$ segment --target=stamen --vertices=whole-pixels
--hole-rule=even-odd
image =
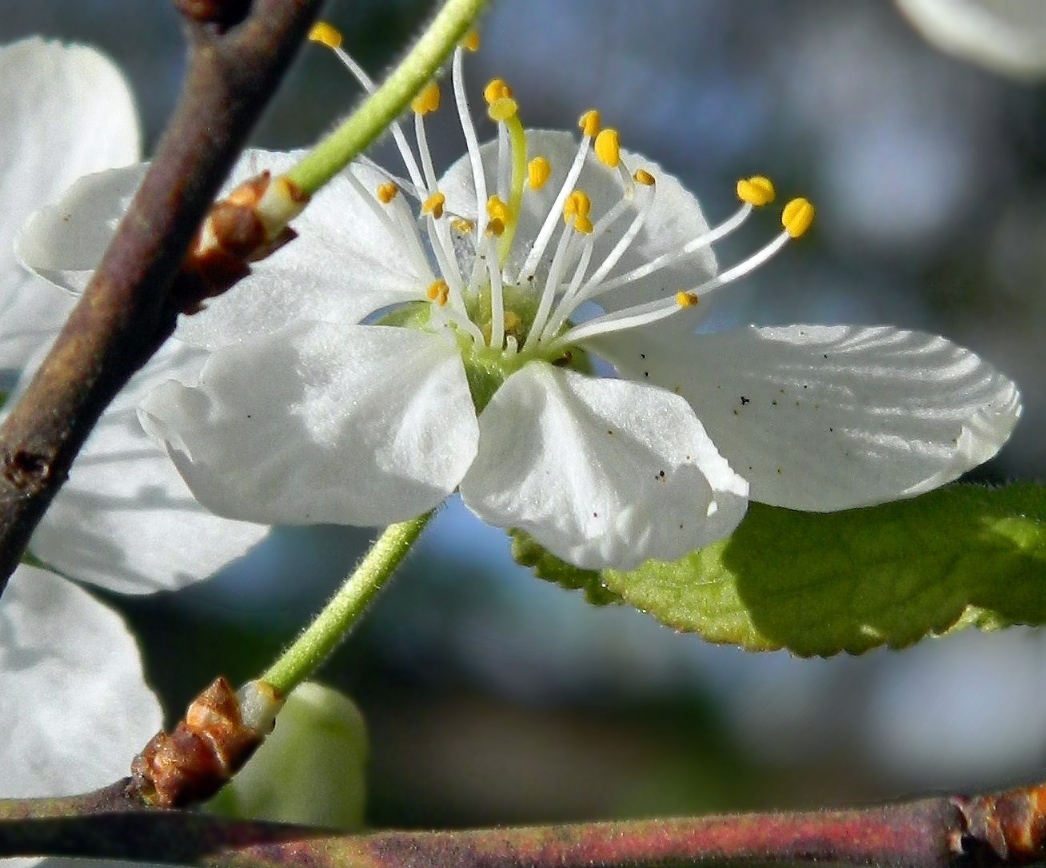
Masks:
[[[497,219],[505,222],[508,218],[508,205],[502,200],[498,196],[494,195],[488,199],[486,208],[489,218],[493,220]]]
[[[431,284],[426,293],[429,300],[433,301],[440,306],[445,306],[448,300],[450,291],[449,286],[446,281],[442,279],[438,279]]]
[[[475,228],[475,224],[473,221],[463,218],[458,217],[451,220],[451,227],[463,235],[469,235]]]
[[[588,291],[596,286],[613,268],[631,245],[641,230],[652,207],[655,197],[655,178],[643,169],[636,172],[636,180],[640,187],[643,194],[637,213],[629,227],[595,272],[589,278],[581,292],[587,297]]]
[[[800,235],[808,229],[814,215],[813,205],[804,199],[795,199],[786,206],[782,222],[787,224],[785,230],[764,247],[734,266],[691,290],[681,290],[669,299],[658,299],[602,315],[582,323],[549,342],[547,350],[551,353],[561,348],[595,336],[646,325],[672,315],[680,310],[697,306],[701,297],[744,276],[764,263],[784,247],[794,237],[793,230]]]
[[[539,156],[532,159],[528,165],[528,184],[531,189],[536,190],[542,189],[549,179],[551,175],[551,166],[547,158]]]
[[[436,82],[431,82],[425,86],[411,102],[411,108],[416,114],[423,115],[437,111],[440,105],[441,97],[441,91],[439,86]]]
[[[374,82],[357,62],[340,47],[342,40],[341,34],[329,24],[314,26],[310,36],[317,34],[319,38],[313,40],[332,49],[337,57],[356,79],[368,94],[372,94],[376,89]],[[418,190],[425,189],[421,171],[399,122],[395,121],[390,126],[393,137],[412,182]]]
[[[591,257],[595,239],[604,233],[632,203],[625,199],[620,200],[597,224],[594,233],[586,239],[586,246],[570,286],[562,298],[558,309],[541,335],[541,342],[551,339],[566,321],[582,303],[601,294],[603,290],[600,282],[619,260],[638,235],[651,209],[654,198],[652,185],[640,184],[641,191],[645,191],[639,209],[628,228],[620,237],[614,247],[593,274],[581,286],[580,283]]]
[[[397,195],[398,187],[390,182],[378,186],[377,197],[373,197],[353,171],[349,169],[343,174],[359,196],[379,219],[389,227],[392,233],[408,239],[410,253],[419,274],[432,275],[431,267],[415,220],[403,198]],[[383,193],[389,196],[383,199]]]
[[[444,194],[437,192],[429,196],[422,205],[422,214],[429,215],[438,220],[443,216],[446,198]]]
[[[583,115],[578,123],[584,133],[573,162],[539,232],[519,274],[518,283],[524,283],[532,279],[554,231],[560,214],[567,197],[571,192],[584,164],[592,138],[598,134],[600,119],[597,111],[591,110]]]
[[[584,137],[588,138],[592,138],[598,135],[601,127],[601,120],[599,112],[593,109],[586,112],[580,117],[578,123],[579,127],[582,131]]]
[[[600,131],[596,137],[594,144],[594,151],[598,159],[609,168],[617,168],[621,160],[618,130],[607,128]]]
[[[480,45],[480,36],[478,30],[472,30],[464,37],[460,44],[461,47],[473,53],[478,52]]]
[[[738,198],[743,202],[759,207],[772,203],[776,195],[773,183],[764,176],[753,176],[747,179],[738,180],[736,187]]]
[[[320,21],[316,23],[311,30],[308,38],[312,41],[322,44],[331,49],[339,48],[342,43],[342,35],[338,30],[328,23]]]
[[[782,216],[782,225],[792,238],[798,238],[808,230],[813,222],[815,214],[814,206],[804,198],[792,199],[785,207]]]
[[[573,231],[577,216],[578,197],[572,195],[569,200],[569,205],[564,207],[564,218],[565,226],[559,239],[544,285],[539,305],[531,324],[530,330],[524,343],[524,348],[539,343],[559,285],[561,275],[574,239],[578,234]],[[572,212],[567,213],[567,207]]]
[[[453,86],[459,119],[466,142],[477,198],[477,234],[482,235],[485,229],[483,206],[487,198],[486,179],[475,128],[472,121],[470,109],[464,85],[463,68],[463,50],[459,48],[454,51],[452,75]],[[478,34],[476,34],[475,42],[478,46]]]
[[[718,226],[691,240],[677,250],[667,252],[610,280],[604,281],[600,287],[601,293],[648,276],[699,250],[710,246],[742,225],[754,209],[754,205],[746,203],[731,217]]]
[[[589,217],[591,202],[587,194],[580,190],[575,190],[568,198],[563,208],[564,220],[568,223],[572,223],[575,230],[584,234],[590,234],[593,230],[593,225]]]
[[[424,174],[426,192],[433,193],[436,189],[438,183],[430,150],[428,146],[423,113],[416,112],[414,116],[415,122],[415,135]]]

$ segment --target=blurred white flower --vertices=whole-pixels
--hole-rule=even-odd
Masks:
[[[1046,5],[1040,0],[897,0],[898,5],[918,30],[932,43],[943,51],[975,62],[1000,73],[1024,79],[1037,79],[1046,75]]]
[[[142,421],[163,440],[197,497],[220,513],[261,522],[381,524],[410,518],[435,506],[457,488],[473,512],[496,526],[523,528],[558,556],[580,566],[629,568],[649,558],[672,559],[729,533],[743,515],[749,488],[753,499],[799,509],[837,510],[909,496],[945,483],[992,455],[1005,441],[1020,411],[1016,387],[976,356],[937,337],[887,328],[801,326],[696,335],[718,290],[762,263],[807,226],[813,209],[802,199],[786,206],[783,233],[739,264],[719,273],[710,247],[774,196],[763,177],[740,182],[741,210],[710,229],[694,197],[650,160],[619,148],[617,131],[602,128],[595,111],[583,115],[580,145],[567,133],[524,130],[508,85],[494,80],[484,92],[499,138],[480,148],[465,95],[460,48],[453,61],[453,91],[467,146],[467,154],[438,179],[427,146],[424,116],[439,106],[434,84],[414,101],[417,153],[395,129],[409,179],[400,179],[364,160],[321,191],[296,225],[300,237],[178,332],[213,351],[192,387],[170,382],[142,402]],[[122,209],[119,192],[133,183],[132,171],[87,179],[56,209],[36,216],[25,233],[22,255],[41,275],[75,287],[99,254],[98,227]],[[263,168],[286,172],[294,156],[252,154],[235,174],[241,179]],[[621,378],[609,378],[593,354],[612,364]]]
[[[127,386],[104,415],[73,466],[72,473],[39,526],[29,547],[39,559],[69,575],[123,593],[142,593],[175,588],[211,574],[261,540],[269,528],[215,517],[194,499],[164,453],[144,434],[134,412],[137,400],[163,378],[192,375],[202,353],[172,342]],[[0,112],[5,130],[0,140],[0,193],[5,209],[0,221],[0,367],[30,367],[23,375],[23,384],[71,309],[74,298],[25,272],[13,257],[13,243],[19,228],[31,212],[57,197],[80,175],[129,164],[140,157],[138,121],[130,90],[120,71],[100,53],[86,46],[68,46],[33,38],[0,48]]]
[[[162,726],[162,710],[156,697],[146,684],[136,642],[118,615],[71,582],[45,570],[23,565],[14,572],[0,601],[0,768],[0,798],[42,797],[78,794],[105,786],[129,774],[131,759]],[[20,859],[0,862],[7,868],[37,861]]]

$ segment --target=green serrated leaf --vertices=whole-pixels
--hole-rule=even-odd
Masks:
[[[600,605],[618,604],[623,602],[620,595],[608,589],[598,571],[586,570],[574,566],[552,555],[530,536],[522,531],[513,528],[509,533],[513,558],[521,565],[532,569],[536,577],[551,582],[571,591],[582,590],[587,602],[593,605]]]
[[[958,484],[914,499],[869,508],[826,514],[803,513],[755,504],[731,538],[671,563],[651,561],[631,572],[604,571],[602,582],[626,601],[675,629],[699,633],[709,641],[736,644],[750,650],[788,649],[801,656],[827,656],[842,652],[860,653],[878,646],[905,647],[924,637],[972,626],[990,630],[1014,624],[1046,624],[1046,486],[1018,484],[997,489]]]

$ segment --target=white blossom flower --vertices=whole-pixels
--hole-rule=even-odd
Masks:
[[[121,393],[101,419],[31,541],[31,550],[39,559],[69,575],[121,592],[138,593],[174,588],[208,576],[258,542],[269,530],[262,526],[218,518],[198,504],[164,454],[143,432],[136,416],[137,401],[158,382],[173,376],[191,376],[202,355],[199,351],[172,343]],[[0,221],[0,367],[22,368],[37,353],[23,377],[23,386],[70,311],[74,298],[24,271],[13,256],[13,243],[19,228],[31,212],[58,196],[82,174],[130,164],[140,156],[140,136],[132,95],[120,71],[100,53],[86,46],[67,46],[34,38],[0,48],[0,114],[5,134],[0,139],[0,193],[5,209]]]
[[[22,565],[14,572],[0,601],[0,727],[5,735],[0,741],[0,799],[74,795],[108,785],[128,774],[132,758],[162,726],[162,708],[146,683],[136,642],[118,615],[71,582],[43,569]],[[39,861],[35,859],[0,860],[6,868],[21,868]]]
[[[1046,75],[1046,5],[1039,0],[897,0],[898,5],[918,30],[932,43],[943,51],[978,63],[997,72],[1023,79],[1038,79]]]
[[[459,48],[453,59],[453,93],[468,152],[438,179],[426,143],[424,116],[439,105],[436,84],[414,100],[416,154],[399,126],[393,128],[409,177],[399,180],[365,159],[319,193],[296,225],[301,236],[178,332],[213,352],[193,384],[167,383],[142,402],[142,421],[164,443],[197,497],[219,513],[260,522],[382,524],[422,514],[455,490],[479,517],[495,525],[525,529],[553,553],[583,568],[630,568],[649,558],[672,559],[730,533],[742,517],[748,498],[801,509],[836,510],[910,496],[948,481],[998,451],[1020,412],[1015,386],[970,352],[933,336],[891,328],[801,326],[695,335],[721,289],[767,259],[808,225],[813,208],[796,199],[784,211],[785,232],[737,266],[718,272],[711,246],[773,197],[772,184],[759,177],[739,183],[740,211],[711,229],[692,195],[651,160],[619,148],[617,131],[602,128],[595,111],[582,116],[580,144],[567,133],[524,130],[508,86],[496,80],[484,92],[499,136],[481,148],[469,115]],[[55,212],[40,215],[25,232],[25,260],[51,279],[71,286],[96,255],[91,228],[119,207],[112,178],[89,180]],[[294,157],[253,153],[236,173],[242,179],[264,166],[283,172]],[[370,80],[337,49],[367,87]]]

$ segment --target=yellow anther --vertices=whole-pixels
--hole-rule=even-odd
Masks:
[[[699,302],[699,296],[695,293],[683,291],[678,291],[675,296],[675,300],[680,308],[686,308],[696,306]]]
[[[488,110],[488,116],[496,122],[504,122],[515,116],[518,112],[518,105],[516,101],[510,97],[499,97],[490,103]]]
[[[487,212],[490,219],[496,219],[502,221],[503,223],[507,221],[509,216],[509,209],[507,204],[496,195],[489,196],[487,204]]]
[[[420,115],[424,115],[438,110],[440,103],[441,92],[438,84],[434,82],[429,82],[417,95],[411,102],[411,107],[414,112]]]
[[[500,218],[495,217],[490,219],[487,224],[486,231],[487,235],[495,237],[501,237],[505,230],[505,222]]]
[[[309,40],[322,44],[329,48],[334,49],[340,47],[342,43],[342,36],[340,32],[331,25],[325,22],[319,22],[314,25],[309,34]]]
[[[449,297],[449,286],[445,280],[439,279],[429,286],[426,296],[440,306],[444,306],[447,302]]]
[[[480,38],[478,30],[472,30],[465,36],[461,42],[461,46],[465,49],[473,53],[478,52],[480,45]]]
[[[654,186],[656,182],[655,178],[649,171],[642,169],[638,169],[633,175],[633,180],[638,184],[645,186]]]
[[[539,156],[532,159],[528,164],[528,183],[531,189],[539,190],[548,182],[552,171],[550,163],[547,158]]]
[[[774,200],[776,193],[772,182],[764,176],[754,176],[746,179],[739,180],[737,184],[737,195],[741,201],[757,207],[769,204]]]
[[[590,211],[591,205],[590,199],[584,191],[580,190],[574,190],[567,198],[564,204],[564,217],[587,217]]]
[[[522,319],[518,314],[511,310],[504,311],[504,326],[506,334],[517,334],[522,324]]]
[[[598,110],[589,110],[580,117],[578,124],[584,135],[588,137],[594,137],[599,133],[601,124],[600,116]]]
[[[422,206],[422,214],[430,214],[436,219],[440,219],[443,215],[445,202],[446,198],[444,194],[437,192],[426,199]]]
[[[594,148],[596,156],[602,163],[610,168],[617,168],[620,162],[620,148],[618,131],[611,128],[600,130],[595,139]]]
[[[814,206],[805,198],[796,198],[787,203],[782,214],[782,225],[791,237],[798,238],[808,230],[814,220],[815,212]]]
[[[396,196],[399,192],[399,187],[394,183],[390,182],[386,182],[379,185],[376,192],[378,200],[383,204],[389,204]]]
[[[473,221],[458,217],[453,219],[450,223],[453,229],[462,234],[468,234],[472,232],[475,227]]]
[[[593,225],[588,216],[591,208],[591,202],[587,194],[580,190],[574,190],[564,204],[564,222],[572,223],[575,230],[587,235],[593,231]]]
[[[489,105],[499,99],[506,98],[512,99],[513,93],[511,87],[502,79],[493,79],[487,85],[484,90],[484,98]]]

